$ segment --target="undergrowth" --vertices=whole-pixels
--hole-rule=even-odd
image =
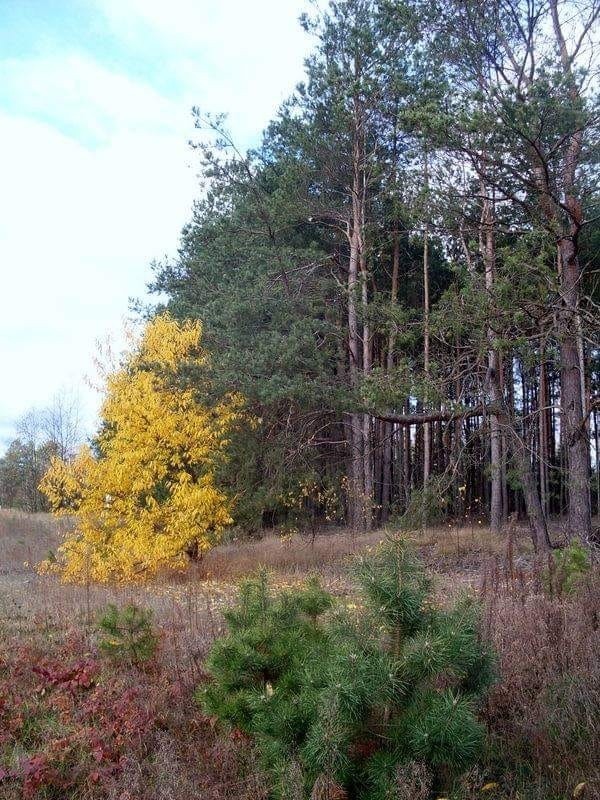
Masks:
[[[338,659],[365,651],[372,662],[378,647],[387,659],[392,639],[379,629],[387,624],[379,601],[358,595],[347,578],[339,578],[347,554],[376,544],[380,534],[350,542],[336,534],[314,543],[267,541],[217,550],[206,567],[230,578],[227,585],[192,576],[186,585],[158,585],[148,594],[65,587],[33,576],[27,564],[35,561],[34,547],[47,548],[51,531],[29,531],[29,526],[46,521],[23,516],[20,528],[0,529],[3,581],[0,591],[0,800],[266,800],[273,780],[287,780],[292,800],[299,781],[305,791],[302,762],[293,760],[282,775],[265,774],[249,734],[241,727],[219,725],[192,700],[196,686],[209,686],[205,657],[213,640],[224,632],[221,608],[228,608],[236,581],[265,561],[277,572],[269,597],[276,602],[282,582],[292,590],[309,569],[318,570],[335,595],[333,601],[314,584],[304,591],[302,618],[308,626],[330,629],[343,644]],[[586,554],[555,553],[550,560],[535,562],[520,540],[503,542],[484,529],[432,533],[418,544],[430,567],[439,571],[435,599],[447,610],[460,585],[481,583],[482,639],[496,654],[496,681],[479,708],[479,722],[485,730],[485,745],[475,761],[441,794],[443,775],[414,752],[393,771],[393,800],[431,800],[442,795],[450,800],[565,800],[572,797],[593,800],[600,797],[600,587],[598,568]],[[121,626],[126,605],[134,602],[150,625],[139,625],[160,643],[145,653],[128,648],[128,636],[137,637],[138,619]],[[314,800],[343,798],[348,789],[321,772],[312,786]],[[92,623],[109,602],[117,606],[118,629],[98,631]],[[378,754],[367,736],[350,751],[351,758],[364,764]],[[322,685],[331,673],[328,658],[308,663]],[[366,673],[346,668],[351,687],[361,683]],[[347,649],[350,633],[364,642],[362,651]],[[266,680],[263,694],[274,697],[278,681]],[[154,612],[151,623],[143,608],[149,603]],[[378,695],[381,684],[373,684],[370,697]],[[102,649],[106,637],[117,641]],[[383,691],[378,709],[388,701]]]
[[[198,796],[210,800],[263,800],[264,795],[247,747],[234,737],[217,737],[209,719],[200,713],[191,701],[192,686],[181,682],[158,661],[150,659],[140,668],[123,660],[106,659],[79,631],[66,635],[34,629],[26,643],[0,636],[0,799],[7,800],[169,800]]]

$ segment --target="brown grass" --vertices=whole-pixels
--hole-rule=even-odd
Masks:
[[[164,717],[152,741],[152,759],[128,764],[109,797],[122,800],[184,800],[195,796],[215,800],[263,800],[265,786],[253,768],[251,751],[232,738],[218,733],[196,708],[191,697],[194,686],[203,679],[203,660],[212,642],[223,630],[221,610],[232,602],[239,580],[263,566],[272,572],[276,583],[288,585],[317,572],[331,591],[344,595],[354,590],[347,576],[347,562],[354,554],[374,546],[393,529],[355,535],[335,530],[317,537],[268,535],[257,541],[235,541],[219,545],[185,575],[167,575],[147,586],[64,586],[53,577],[37,575],[35,564],[57,547],[69,523],[58,523],[49,516],[0,511],[0,632],[5,643],[41,639],[50,649],[76,628],[86,648],[94,648],[95,618],[108,603],[134,603],[152,609],[161,634],[160,668],[181,690],[181,695],[164,707]],[[465,589],[480,593],[486,609],[486,633],[498,651],[500,679],[484,711],[494,749],[486,764],[465,779],[460,798],[480,798],[483,781],[499,781],[496,798],[532,800],[556,800],[570,796],[577,782],[587,781],[586,798],[600,797],[600,769],[597,764],[600,741],[600,595],[597,572],[575,597],[548,598],[542,591],[543,565],[534,563],[527,531],[514,530],[509,538],[494,535],[477,523],[463,527],[447,526],[409,535],[436,579],[438,596],[443,602]]]
[[[348,558],[377,544],[387,535],[397,533],[392,527],[361,534],[342,530],[329,531],[314,538],[297,534],[289,536],[268,535],[256,541],[231,542],[217,547],[207,554],[197,571],[197,576],[236,581],[254,571],[261,566],[290,579],[303,577],[311,571],[317,571],[325,577],[338,578],[344,574]],[[412,541],[432,567],[443,567],[445,572],[454,563],[462,569],[479,566],[483,558],[506,549],[506,538],[492,535],[489,530],[478,525],[465,527],[449,525],[418,532],[407,532],[406,537]],[[520,531],[518,538],[519,551],[530,552],[529,539]]]
[[[54,576],[40,576],[35,566],[57,547],[72,523],[46,515],[0,510],[0,623],[23,636],[38,627],[55,632],[68,630],[75,626],[92,632],[99,612],[111,602],[121,606],[131,603],[151,609],[162,632],[164,657],[179,675],[190,673],[193,680],[202,673],[202,661],[211,643],[223,630],[222,609],[234,600],[239,580],[263,567],[272,572],[276,583],[289,585],[304,579],[309,573],[318,573],[330,591],[342,596],[354,591],[347,577],[347,562],[353,555],[377,544],[393,529],[355,535],[336,529],[314,539],[297,534],[293,536],[268,535],[258,540],[224,543],[210,551],[199,564],[183,575],[167,575],[145,586],[63,585]],[[479,586],[481,565],[491,554],[503,552],[506,542],[476,525],[462,528],[444,527],[410,535],[430,568],[437,576],[438,596],[442,599],[453,598],[458,592]],[[527,535],[520,535],[518,539],[519,550],[526,554],[529,548]]]
[[[56,520],[49,515],[0,510],[0,618],[25,628],[32,624],[63,628],[75,623],[89,627],[100,609],[113,602],[119,605],[135,603],[152,609],[158,622],[167,631],[178,651],[187,648],[195,654],[201,653],[221,628],[220,608],[232,602],[239,580],[263,567],[273,573],[275,582],[285,584],[297,583],[311,573],[318,573],[331,591],[341,595],[353,591],[347,577],[347,562],[353,555],[377,544],[393,529],[357,534],[335,530],[312,539],[301,535],[285,536],[274,533],[257,540],[224,543],[210,551],[201,562],[183,575],[166,575],[150,584],[138,586],[63,585],[56,578],[37,574],[36,565],[57,549],[62,537],[73,524],[68,520]],[[432,571],[437,574],[440,596],[453,596],[462,589],[478,585],[480,566],[490,554],[502,552],[506,547],[505,541],[479,526],[445,527],[409,535]],[[525,555],[529,549],[527,535],[518,535],[518,547]]]
[[[488,699],[485,714],[494,747],[495,769],[502,769],[505,786],[525,785],[527,799],[550,800],[571,797],[576,784],[586,783],[584,798],[600,798],[600,596],[600,570],[596,567],[582,580],[577,591],[571,595],[550,597],[542,589],[546,581],[547,561],[536,562],[528,569],[521,569],[510,557],[491,564],[484,576],[482,595],[486,609],[486,632],[498,656],[498,681]]]
[[[191,660],[194,670],[213,639],[222,629],[221,609],[232,602],[240,579],[263,567],[272,572],[276,583],[293,584],[316,572],[332,592],[343,595],[353,591],[347,576],[348,561],[355,554],[377,545],[393,528],[358,535],[336,529],[314,538],[298,534],[291,536],[273,533],[258,540],[233,541],[216,547],[184,575],[166,575],[150,584],[137,586],[63,585],[53,576],[40,576],[35,566],[56,549],[73,524],[67,519],[56,519],[49,515],[0,510],[0,619],[13,628],[25,631],[40,624],[47,629],[65,629],[75,624],[88,628],[92,627],[99,611],[109,603],[120,605],[133,603],[152,609],[168,643],[166,651],[173,654],[178,666]],[[454,597],[458,591],[478,586],[481,566],[490,555],[504,552],[506,541],[475,524],[467,527],[442,527],[408,535],[432,571],[436,573],[439,597]],[[527,535],[521,532],[516,540],[518,549],[526,558],[530,548]]]

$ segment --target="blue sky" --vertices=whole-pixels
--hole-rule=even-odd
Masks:
[[[3,389],[0,395],[0,448],[13,436],[15,420],[31,407],[44,407],[60,391],[79,394],[87,427],[92,425],[98,399],[86,383],[92,375],[96,341],[111,337],[118,347],[130,297],[141,297],[150,275],[149,262],[175,252],[180,230],[198,193],[194,156],[187,143],[195,134],[189,109],[229,112],[230,128],[243,148],[257,142],[262,129],[302,75],[302,63],[310,44],[296,21],[307,4],[299,0],[0,0],[0,256],[2,268],[0,331]]]

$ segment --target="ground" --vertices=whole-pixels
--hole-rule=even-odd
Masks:
[[[277,583],[290,584],[301,580],[315,571],[332,592],[343,595],[351,591],[347,577],[346,564],[352,555],[374,546],[387,534],[397,532],[393,526],[366,534],[352,534],[345,530],[331,529],[314,539],[301,535],[268,535],[259,540],[232,540],[213,549],[195,566],[183,575],[168,575],[147,585],[115,587],[61,585],[55,577],[39,575],[35,566],[57,548],[63,531],[70,523],[66,520],[58,521],[49,515],[0,510],[0,616],[15,620],[43,619],[54,625],[70,625],[75,620],[86,621],[110,602],[122,605],[132,602],[152,608],[158,620],[169,628],[173,626],[188,636],[207,626],[207,640],[212,640],[219,625],[219,609],[235,596],[237,581],[264,566],[272,572]],[[423,558],[435,576],[438,593],[454,595],[462,589],[476,589],[481,581],[482,568],[492,557],[506,553],[507,537],[493,536],[477,519],[464,526],[449,525],[407,534],[416,544]],[[514,530],[514,542],[517,553],[525,561],[530,557],[531,549],[526,530],[519,528]]]
[[[206,678],[202,662],[212,642],[223,630],[222,609],[233,601],[239,580],[264,565],[278,585],[289,585],[317,572],[328,588],[344,601],[354,592],[345,568],[351,556],[374,546],[396,528],[355,535],[332,529],[315,538],[273,534],[256,541],[232,540],[215,548],[185,575],[166,575],[146,586],[64,586],[53,576],[38,575],[35,565],[56,549],[67,521],[58,522],[49,516],[0,511],[0,724],[0,776],[0,800],[21,798],[90,800],[103,797],[124,800],[184,800],[196,796],[208,800],[264,800],[265,784],[256,770],[250,744],[202,715],[193,699],[194,688]],[[600,736],[600,593],[595,579],[575,599],[545,589],[547,565],[535,561],[526,529],[516,528],[496,537],[475,518],[462,527],[450,525],[408,534],[435,578],[437,600],[445,604],[466,590],[484,603],[484,631],[498,651],[499,680],[483,712],[493,746],[487,763],[468,777],[459,798],[479,798],[482,785],[494,782],[493,798],[552,800],[570,796],[576,784],[586,782],[586,797],[600,797],[596,752]],[[97,650],[97,617],[110,602],[122,607],[130,603],[152,610],[160,644],[157,660],[145,668],[108,663]]]

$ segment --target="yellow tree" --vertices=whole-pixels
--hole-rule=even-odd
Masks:
[[[86,447],[70,464],[55,458],[40,485],[56,513],[75,513],[77,525],[60,546],[56,567],[67,581],[144,580],[165,567],[181,569],[194,557],[214,545],[224,528],[231,523],[229,498],[215,485],[215,470],[220,459],[224,458],[230,432],[240,417],[242,402],[238,395],[230,395],[213,405],[203,402],[185,377],[207,367],[207,358],[201,346],[202,329],[199,322],[179,323],[165,313],[148,323],[141,338],[119,368],[107,376],[101,415],[102,423],[97,442],[98,458]]]

